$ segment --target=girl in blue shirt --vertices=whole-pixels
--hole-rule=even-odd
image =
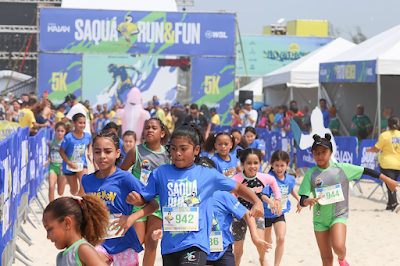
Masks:
[[[212,210],[211,206],[213,193],[217,191],[231,191],[254,202],[254,206],[250,211],[251,216],[258,217],[263,214],[262,203],[250,189],[224,176],[216,170],[196,165],[200,159],[199,154],[204,140],[199,128],[185,125],[175,129],[171,137],[169,150],[172,158],[173,165],[163,165],[154,170],[150,175],[147,186],[139,193],[132,191],[126,201],[137,206],[141,206],[158,195],[162,209],[163,225],[163,238],[161,244],[161,251],[163,258],[163,265],[206,265],[207,255],[210,251],[209,237],[212,226]]]
[[[248,126],[250,127],[246,127],[244,136],[249,146],[249,148],[254,148],[260,150],[261,153],[264,158],[265,154],[265,147],[262,143],[258,138],[258,135],[254,127]],[[259,170],[259,172],[262,172],[262,161]]]
[[[280,190],[282,199],[281,200],[282,211],[281,215],[278,215],[275,210],[276,207],[274,194],[269,185],[264,188],[262,193],[264,194],[262,198],[264,202],[265,230],[265,240],[270,243],[272,243],[271,233],[273,224],[276,237],[275,261],[274,265],[277,266],[280,264],[284,250],[284,241],[286,230],[285,213],[290,211],[291,203],[288,198],[290,193],[298,202],[297,207],[297,214],[301,211],[302,207],[300,205],[300,197],[294,189],[295,183],[295,177],[286,173],[286,170],[290,162],[290,157],[285,151],[277,150],[271,155],[271,162],[272,168],[269,174],[275,177]]]
[[[120,159],[119,139],[117,135],[112,132],[107,131],[103,131],[95,136],[93,140],[94,154],[94,161],[97,165],[99,170],[89,175],[85,175],[82,180],[83,188],[85,193],[94,195],[103,200],[110,212],[111,224],[107,237],[103,244],[95,247],[104,261],[110,264],[117,265],[138,265],[138,258],[137,253],[143,250],[133,226],[136,220],[149,215],[158,209],[158,203],[153,199],[142,209],[132,214],[133,206],[126,203],[126,198],[131,191],[140,191],[144,185],[131,174],[116,167]]]
[[[87,173],[86,150],[88,147],[88,157],[91,161],[91,147],[92,149],[91,141],[91,137],[89,133],[84,132],[86,124],[86,119],[85,115],[81,113],[76,113],[72,118],[72,122],[75,130],[67,134],[66,134],[61,144],[61,147],[59,151],[60,155],[63,160],[62,165],[62,170],[67,179],[70,186],[70,193],[73,195],[77,195],[80,190],[82,190],[82,176]],[[78,188],[78,186],[78,179],[80,184]]]
[[[216,164],[216,168],[219,172],[228,177],[231,177],[237,173],[242,171],[242,170],[239,164],[239,160],[235,157],[230,154],[233,148],[235,141],[233,136],[226,132],[222,132],[214,135],[210,135],[207,140],[204,147],[206,152],[212,152],[217,151],[215,155],[210,159]]]
[[[235,141],[235,144],[233,149],[231,153],[234,157],[237,157],[237,150],[239,149],[243,149],[243,150],[248,148],[248,145],[244,137],[242,136],[241,131],[235,128],[233,128],[230,132],[230,134],[234,137]]]

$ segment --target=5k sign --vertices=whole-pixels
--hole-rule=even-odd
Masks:
[[[218,86],[221,77],[219,76],[206,76],[205,79],[204,84],[205,82],[204,89],[204,93],[207,94],[220,94],[219,85]]]
[[[53,91],[68,91],[66,83],[66,78],[67,80],[68,73],[57,72],[53,72],[52,75],[52,85],[51,87]]]

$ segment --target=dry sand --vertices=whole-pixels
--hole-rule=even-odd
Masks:
[[[380,187],[370,199],[366,198],[375,187],[375,183],[362,183],[361,186],[363,190],[364,194],[358,197],[350,196],[350,216],[348,220],[347,247],[347,259],[351,266],[400,266],[400,213],[397,214],[384,210],[387,201],[381,199],[383,194]],[[287,232],[285,240],[285,250],[281,265],[305,265],[309,266],[318,265],[322,265],[312,226],[312,213],[308,208],[304,208],[300,214],[296,214],[294,210],[286,215],[287,227]],[[27,222],[23,227],[30,234],[35,244],[29,247],[21,238],[17,242],[22,249],[34,259],[33,265],[55,265],[55,258],[59,251],[55,247],[50,241],[46,239],[46,232],[41,224],[37,230]],[[247,235],[242,262],[242,266],[259,265],[257,250],[252,243],[249,235]],[[274,249],[267,256],[267,261],[273,266],[274,254]],[[162,265],[160,251],[158,251],[156,266]],[[24,264],[17,260],[15,265],[19,266]],[[298,179],[296,188],[297,190],[300,182]],[[336,257],[334,265],[338,265]],[[34,219],[33,214],[29,215]],[[70,191],[67,186],[66,191]],[[34,208],[38,209],[34,203]]]

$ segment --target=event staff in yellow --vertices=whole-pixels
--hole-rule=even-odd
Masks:
[[[216,125],[220,125],[220,118],[218,114],[217,113],[215,108],[211,108],[210,111],[212,118],[211,116],[210,122],[211,124]]]
[[[27,108],[23,108],[20,112],[19,117],[19,123],[21,126],[23,128],[27,126],[31,127],[30,128],[34,127],[34,123],[36,123],[36,120],[34,114],[31,110]]]
[[[400,173],[400,132],[398,129],[400,124],[398,118],[394,116],[390,116],[387,121],[389,131],[383,132],[379,137],[378,141],[373,148],[367,148],[367,152],[373,152],[375,153],[381,150],[383,150],[379,157],[381,173],[389,177],[394,180],[398,180]],[[397,211],[396,212],[400,211],[400,205],[398,205],[396,192],[391,193],[388,189],[388,199],[387,210]]]

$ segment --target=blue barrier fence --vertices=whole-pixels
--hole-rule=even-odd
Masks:
[[[10,135],[0,143],[0,199],[1,207],[0,212],[1,216],[0,229],[0,257],[3,257],[3,252],[8,243],[16,237],[16,233],[13,228],[17,218],[17,210],[21,203],[21,196],[27,192],[29,195],[29,202],[32,198],[37,197],[38,189],[45,178],[45,174],[48,172],[48,168],[43,168],[43,164],[47,160],[48,154],[47,142],[52,138],[53,130],[45,129],[40,130],[36,136],[29,137],[29,127],[22,128]]]

